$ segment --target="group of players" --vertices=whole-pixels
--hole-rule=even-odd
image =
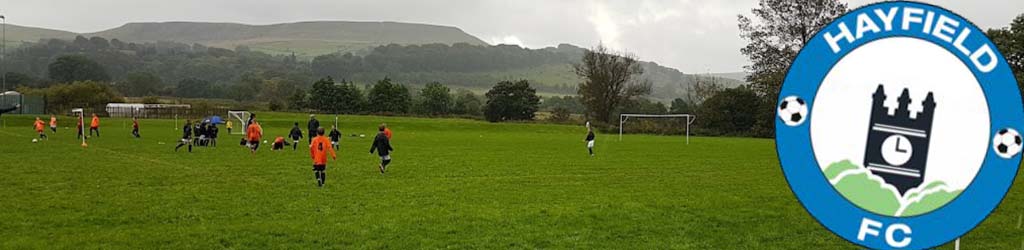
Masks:
[[[336,160],[336,150],[340,149],[340,140],[342,135],[336,126],[332,126],[330,133],[326,132],[314,115],[310,115],[310,120],[307,124],[308,132],[307,141],[309,145],[314,174],[318,186],[322,187],[326,179],[327,156],[330,155],[332,160]],[[191,153],[193,145],[202,144],[202,138],[209,138],[215,141],[217,130],[216,125],[205,122],[201,125],[193,126],[190,121],[186,121],[181,141],[175,146],[175,151],[186,145]],[[388,165],[392,162],[390,152],[394,150],[390,142],[392,133],[385,123],[378,126],[378,132],[374,139],[369,152],[377,154],[381,161],[378,168],[382,175],[386,173]],[[258,150],[264,135],[262,125],[257,121],[256,114],[251,114],[245,125],[245,135],[239,143],[248,148],[251,154],[255,154]],[[283,136],[277,136],[271,146],[272,151],[282,150],[289,144],[296,150],[303,136],[302,132],[297,121],[287,136],[293,142],[289,143]],[[197,132],[196,129],[203,129],[204,132]],[[194,138],[201,138],[199,142]],[[209,135],[210,130],[214,135]]]
[[[85,136],[83,130],[83,122],[81,119],[77,119],[77,139],[82,139],[83,135],[86,139],[93,136],[100,137],[100,120],[97,114],[93,113],[91,119],[89,126],[89,135]],[[38,134],[40,140],[44,140],[48,139],[48,135],[46,133],[46,124],[40,117],[36,117],[32,127]],[[139,130],[139,123],[137,117],[132,117],[132,131],[131,133],[136,139],[141,137]],[[58,122],[55,115],[51,115],[48,125],[51,131],[54,135],[58,130]]]
[[[307,124],[308,134],[308,140],[315,178],[319,187],[323,186],[326,178],[325,174],[328,154],[336,161],[336,150],[340,149],[340,139],[342,135],[337,126],[333,126],[330,132],[325,137],[325,131],[314,115],[310,115],[310,120]],[[200,146],[215,146],[219,131],[215,123],[206,121],[193,124],[187,120],[183,128],[183,135],[181,141],[175,146],[175,152],[186,145],[191,153],[193,145]],[[390,153],[394,150],[390,142],[392,133],[386,124],[381,124],[369,151],[372,154],[376,152],[381,161],[378,167],[381,174],[385,173],[391,161]],[[248,147],[252,154],[257,153],[263,134],[263,129],[253,113],[246,123],[244,128],[246,132],[240,144]],[[297,121],[287,136],[292,140],[291,145],[281,136],[276,137],[272,145],[272,151],[283,150],[286,145],[290,145],[296,150],[303,134]],[[585,140],[590,156],[595,156],[593,151],[595,135],[588,121],[587,124],[587,135]],[[48,139],[45,130],[45,123],[37,116],[33,126],[41,139]],[[89,136],[99,136],[100,121],[98,116],[94,113],[90,125]],[[132,134],[135,138],[140,138],[138,118],[133,117]],[[55,116],[51,116],[49,126],[52,132],[56,133],[58,124]],[[83,119],[78,119],[77,129],[79,138],[83,137]],[[232,128],[231,122],[227,121],[226,127],[230,132]],[[15,106],[14,108],[0,113],[6,113],[19,107]]]
[[[175,152],[183,146],[188,146],[188,152],[192,152],[192,146],[211,146],[215,147],[219,133],[219,130],[215,123],[208,120],[206,120],[192,124],[191,120],[186,120],[185,124],[182,130],[183,134],[182,140],[179,143],[175,148]]]

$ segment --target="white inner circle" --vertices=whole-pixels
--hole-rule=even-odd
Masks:
[[[823,170],[833,163],[846,160],[863,167],[865,150],[872,105],[872,95],[879,84],[883,84],[886,96],[885,105],[892,116],[898,104],[897,99],[905,87],[909,89],[911,100],[909,107],[912,119],[922,110],[922,102],[929,91],[933,92],[936,105],[927,155],[926,172],[922,185],[940,180],[953,189],[965,189],[978,173],[988,148],[990,123],[987,102],[978,82],[966,65],[949,51],[932,43],[919,39],[903,37],[895,37],[873,41],[854,50],[840,60],[827,75],[820,86],[811,108],[810,132],[815,156],[819,165]],[[883,144],[882,154],[887,151]],[[890,153],[897,154],[894,147]]]
[[[906,163],[910,158],[913,153],[912,145],[909,141],[909,139],[902,135],[891,135],[883,141],[881,151],[883,157],[886,162],[893,166],[900,166]]]

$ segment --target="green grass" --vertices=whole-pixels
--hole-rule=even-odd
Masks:
[[[537,124],[494,124],[468,120],[351,116],[342,116],[342,132],[372,135],[376,124],[386,122],[394,129],[394,161],[385,177],[376,171],[377,158],[367,152],[371,139],[345,137],[338,161],[329,163],[326,188],[315,188],[307,150],[272,152],[265,145],[255,157],[239,146],[237,136],[222,136],[219,148],[198,148],[192,153],[172,151],[179,134],[171,120],[142,120],[142,140],[131,139],[125,119],[104,119],[103,136],[91,139],[88,149],[80,147],[71,129],[62,129],[48,141],[33,144],[29,116],[5,116],[0,140],[0,249],[124,248],[133,249],[170,248],[206,249],[217,248],[326,248],[355,249],[479,248],[734,249],[856,249],[815,222],[795,200],[781,173],[772,140],[731,138],[692,138],[689,146],[680,137],[629,135],[620,143],[615,135],[598,135],[597,157],[588,158],[582,140],[586,132],[579,127]],[[1019,217],[1024,211],[1024,185],[1016,185],[997,211],[977,229],[963,238],[965,249],[1019,249],[1024,239]],[[305,122],[304,114],[260,114],[268,135],[284,135],[294,121]],[[63,125],[70,125],[71,118],[62,118]]]

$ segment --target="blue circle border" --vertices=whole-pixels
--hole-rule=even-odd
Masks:
[[[817,33],[801,50],[789,68],[778,97],[777,103],[787,96],[796,95],[807,101],[809,112],[807,119],[813,119],[814,99],[819,86],[832,67],[845,55],[863,45],[876,40],[892,37],[910,37],[929,41],[951,52],[969,67],[980,84],[987,100],[991,122],[989,136],[1003,128],[1012,128],[1023,132],[1024,110],[1016,81],[1003,56],[995,45],[985,36],[985,32],[959,15],[937,6],[916,2],[900,1],[869,4],[851,11],[838,18]],[[1011,186],[1016,175],[1021,161],[1020,153],[1009,159],[1001,158],[988,148],[981,168],[973,182],[955,199],[939,209],[922,215],[910,217],[893,217],[878,215],[857,207],[839,194],[825,178],[814,156],[809,132],[810,122],[806,122],[794,127],[787,126],[775,115],[776,147],[782,169],[792,191],[808,212],[821,224],[837,235],[852,243],[871,248],[893,248],[885,242],[884,228],[896,223],[907,224],[912,230],[912,242],[904,248],[914,249],[931,248],[951,241],[970,231],[986,218],[1000,203]],[[824,31],[836,31],[839,23],[843,22],[855,32],[857,14],[874,15],[873,10],[905,7],[919,8],[940,15],[944,15],[959,22],[959,29],[968,28],[972,34],[962,43],[970,48],[986,44],[991,47],[999,62],[997,67],[988,73],[981,72],[970,64],[969,57],[960,53],[951,43],[923,33],[912,27],[910,31],[900,29],[898,25],[902,18],[902,11],[896,12],[892,30],[878,33],[868,33],[851,43],[842,40],[844,50],[834,54],[823,38]],[[863,217],[883,223],[878,237],[869,236],[862,241],[857,238]]]

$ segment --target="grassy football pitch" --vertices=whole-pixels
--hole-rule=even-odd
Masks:
[[[328,164],[326,187],[316,188],[305,138],[297,151],[272,152],[266,144],[253,156],[238,144],[239,135],[228,135],[223,126],[218,147],[173,152],[180,133],[173,120],[141,120],[142,139],[131,138],[128,119],[103,118],[102,136],[91,138],[87,149],[78,145],[71,117],[60,117],[61,128],[46,141],[34,143],[30,116],[4,115],[6,127],[0,128],[0,249],[37,248],[179,248],[200,249],[223,248],[372,248],[376,249],[461,248],[516,249],[520,248],[699,249],[856,249],[853,245],[833,235],[806,213],[790,191],[780,169],[772,140],[735,138],[692,138],[689,146],[681,136],[628,135],[620,142],[617,135],[598,134],[595,158],[588,157],[583,141],[585,130],[582,126],[534,124],[495,124],[472,120],[355,116],[342,116],[340,126],[344,136],[338,160]],[[1024,230],[1021,226],[1024,209],[1024,187],[1019,180],[996,211],[976,229],[962,238],[964,249],[1021,249],[1024,245]],[[393,130],[394,161],[385,176],[377,171],[378,158],[368,152],[377,124],[387,122]],[[259,116],[268,137],[284,136],[295,121],[304,129],[307,115],[263,112]],[[322,115],[321,124],[331,124],[334,117]],[[348,136],[365,133],[365,138]]]

